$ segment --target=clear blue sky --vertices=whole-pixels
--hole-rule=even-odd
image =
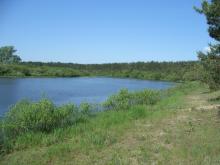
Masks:
[[[168,61],[191,60],[197,60],[196,51],[204,49],[211,40],[208,35],[206,22],[204,17],[200,15],[193,10],[194,5],[199,6],[202,0],[0,0],[0,46],[9,45],[14,45],[18,51],[17,54],[25,61],[54,61],[84,63],[130,62],[141,61]]]

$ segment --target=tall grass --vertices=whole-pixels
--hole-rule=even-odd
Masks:
[[[3,148],[4,139],[3,128],[2,124],[3,126],[2,121],[0,117],[0,155]]]

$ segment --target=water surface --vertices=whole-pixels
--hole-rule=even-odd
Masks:
[[[39,100],[43,95],[53,100],[58,105],[72,102],[78,104],[84,101],[98,103],[105,101],[107,97],[117,92],[122,88],[126,88],[131,91],[135,91],[145,89],[165,89],[170,87],[175,84],[170,82],[154,81],[139,80],[131,79],[110,78],[98,77],[94,78],[84,77],[79,78],[0,78],[0,115],[7,111],[10,106],[14,104],[18,101],[22,99],[29,99],[35,101]]]

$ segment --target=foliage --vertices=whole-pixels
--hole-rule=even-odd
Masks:
[[[118,94],[113,95],[108,98],[106,102],[103,103],[103,105],[106,109],[117,110],[128,110],[131,106],[138,105],[152,105],[159,101],[160,97],[160,96],[159,92],[151,90],[145,90],[137,92],[130,92],[126,89],[121,89]]]
[[[14,77],[74,77],[83,76],[87,76],[87,74],[80,71],[74,70],[76,69],[61,67],[57,67],[39,66],[34,66],[28,65],[30,66],[24,65],[11,64],[9,65],[0,65],[0,76],[11,77],[11,76]]]
[[[13,46],[3,46],[5,47],[0,47],[0,63],[7,64],[15,63],[19,63],[21,60],[22,59],[18,56],[13,54],[16,52],[16,51]]]
[[[126,63],[99,64],[83,64],[61,63],[52,63],[30,62],[23,62],[18,65],[17,64],[9,65],[4,65],[0,66],[0,76],[29,77],[66,77],[89,76],[100,76],[119,77],[132,78],[154,80],[159,80],[180,81],[191,80],[193,77],[193,80],[200,79],[199,75],[197,70],[198,62],[194,61],[190,61],[186,62],[148,62]],[[185,76],[189,74],[191,76]]]
[[[217,45],[209,45],[210,49],[210,51],[204,52],[198,52],[198,57],[202,64],[204,69],[203,80],[209,85],[210,89],[215,90],[219,88],[220,88],[220,42],[219,44],[220,38],[220,1],[218,0],[213,0],[209,3],[208,1],[203,1],[201,9],[196,8],[196,10],[200,13],[205,15],[207,21],[208,27],[209,35],[217,41]]]
[[[196,64],[192,66],[191,66],[189,71],[185,72],[182,78],[184,79],[182,80],[189,81],[200,81],[202,80],[202,76],[201,76],[203,73],[203,66],[199,63]]]
[[[219,44],[217,45],[210,45],[210,49],[212,49],[208,52],[207,53],[201,52],[198,53],[198,56],[204,68],[203,77],[203,81],[207,83],[209,86],[211,90],[215,90],[220,88],[220,46]]]
[[[72,104],[67,104],[59,107],[54,105],[50,100],[44,98],[37,102],[32,102],[25,100],[19,102],[13,106],[11,108],[7,113],[2,120],[0,134],[0,145],[7,146],[7,143],[14,139],[18,136],[30,132],[41,132],[48,133],[58,128],[63,128],[74,124],[80,121],[84,121],[89,115],[91,109],[89,105],[84,103],[78,107]]]
[[[211,3],[208,3],[210,2],[206,0],[202,2],[202,7],[201,9],[197,8],[195,8],[198,12],[205,15],[207,22],[208,26],[209,24],[209,30],[208,28],[209,34],[212,38],[213,38],[218,41],[220,41],[220,1],[218,0],[211,0]]]

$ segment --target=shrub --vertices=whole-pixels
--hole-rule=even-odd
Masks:
[[[6,115],[4,119],[5,129],[6,129],[6,133],[11,136],[15,136],[23,132],[32,131],[43,131],[47,132],[51,130],[55,125],[56,124],[54,119],[56,118],[55,109],[55,105],[54,107],[53,103],[46,99],[42,99],[37,103],[32,103],[26,100],[20,102],[13,106]]]
[[[25,132],[34,131],[49,132],[56,128],[65,126],[70,125],[79,121],[82,116],[81,115],[81,111],[80,113],[79,108],[72,104],[69,104],[58,107],[53,104],[50,100],[46,99],[41,99],[39,102],[35,103],[25,100],[22,101],[18,103],[12,107],[11,108],[4,118],[4,126],[5,132],[8,136],[13,137]]]
[[[104,108],[108,109],[120,110],[124,110],[129,109],[130,106],[135,105],[152,105],[156,103],[156,102],[160,100],[160,92],[151,90],[146,90],[135,92],[130,92],[126,89],[121,89],[118,94],[114,95],[113,95],[107,99],[107,101],[103,103]]]
[[[106,109],[110,110],[109,109],[119,110],[124,109],[128,109],[129,107],[130,96],[131,96],[127,89],[124,89],[120,90],[118,94],[113,95],[108,98],[106,102],[105,101],[103,105]]]
[[[33,102],[26,100],[21,101],[14,105],[10,109],[3,118],[0,122],[0,152],[10,151],[17,137],[26,133],[33,133],[38,132],[49,133],[57,128],[61,128],[69,126],[81,121],[85,121],[90,114],[90,112],[93,107],[87,103],[83,103],[78,107],[72,104],[68,104],[60,106],[54,105],[49,99],[44,98],[37,102]]]
[[[66,104],[68,105],[62,105],[64,106],[57,107],[55,115],[57,116],[54,117],[55,123],[55,128],[59,127],[63,127],[74,124],[75,123],[80,120],[81,116],[80,115],[80,111],[79,113],[78,107],[74,106],[76,105],[70,104]]]

